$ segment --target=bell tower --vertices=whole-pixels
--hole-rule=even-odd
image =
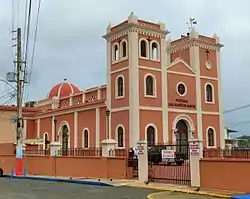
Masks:
[[[166,101],[166,92],[162,93],[163,91],[162,82],[166,82],[165,77],[166,75],[164,70],[166,54],[166,45],[165,36],[169,32],[165,30],[165,25],[161,23],[153,23],[141,20],[132,12],[128,17],[128,19],[119,24],[114,26],[108,25],[106,33],[103,37],[106,39],[107,51],[107,109],[109,109],[111,115],[109,135],[111,139],[115,139],[118,143],[118,147],[135,147],[138,140],[147,140],[147,128],[151,127],[156,138],[154,142],[158,142],[158,137],[163,137],[162,131],[168,129],[162,126],[163,115],[167,116],[167,113],[164,114],[163,107]],[[152,114],[152,110],[156,111]],[[164,120],[167,121],[166,117]]]

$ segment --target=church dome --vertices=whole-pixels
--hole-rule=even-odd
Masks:
[[[76,94],[76,93],[80,92],[79,88],[74,85],[67,82],[67,79],[64,79],[64,82],[61,83],[54,86],[50,91],[47,97],[48,98],[50,99],[54,97],[58,97],[61,98],[69,96],[72,94]]]

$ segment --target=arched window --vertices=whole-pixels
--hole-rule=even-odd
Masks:
[[[153,126],[149,126],[147,129],[147,144],[149,147],[155,145],[155,128]]]
[[[209,128],[207,131],[208,141],[208,147],[214,147],[215,145],[215,137],[213,128]]]
[[[154,78],[154,77],[150,75],[149,74],[146,78],[145,82],[146,90],[146,95],[150,96],[154,96],[155,92],[154,91],[154,85],[155,87],[154,83],[155,85]]]
[[[124,40],[121,44],[122,56],[123,58],[127,56],[127,44]]]
[[[151,48],[151,56],[153,60],[158,60],[159,58],[159,53],[158,55],[159,51],[158,53],[159,48],[158,50],[158,44],[155,42],[153,42]]]
[[[118,147],[124,147],[124,134],[123,127],[119,126],[121,127],[118,127],[117,131],[118,143]]]
[[[147,42],[145,40],[141,40],[140,45],[140,55],[141,57],[145,57],[146,59],[147,55]]]
[[[211,84],[207,84],[206,87],[206,102],[213,102],[213,88]]]
[[[117,78],[117,97],[123,97],[124,95],[124,81],[122,76],[121,76]]]
[[[85,129],[84,132],[83,139],[84,143],[83,144],[83,148],[89,148],[89,133],[87,129]]]
[[[115,61],[119,60],[119,48],[117,44],[116,43],[113,47],[113,60]]]

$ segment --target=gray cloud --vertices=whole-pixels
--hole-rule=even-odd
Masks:
[[[222,42],[225,46],[222,50],[222,72],[223,94],[224,108],[228,109],[248,103],[250,100],[250,84],[247,83],[250,75],[250,60],[248,50],[248,46],[250,42],[250,29],[249,25],[250,15],[249,9],[250,5],[250,1],[246,0],[237,1],[215,0],[206,1],[204,0],[192,0],[192,4],[189,0],[178,0],[174,1],[158,0],[153,2],[148,0],[129,0],[125,1],[119,0],[110,0],[106,2],[99,0],[86,1],[78,0],[71,1],[67,0],[60,0],[46,1],[42,1],[39,27],[34,64],[32,72],[32,80],[29,92],[29,99],[39,99],[45,97],[50,88],[55,84],[63,80],[64,77],[81,88],[84,88],[104,83],[106,79],[105,66],[106,68],[105,42],[101,37],[105,32],[108,23],[116,24],[126,19],[130,12],[133,11],[142,19],[153,21],[161,21],[165,23],[167,27],[171,32],[170,36],[174,39],[188,30],[186,23],[189,17],[195,17],[198,21],[197,29],[201,34],[210,35],[217,33],[220,37]],[[12,70],[11,28],[11,1],[0,0],[0,25],[1,29],[0,40],[0,76],[4,76],[7,71]],[[232,122],[243,121],[249,114],[249,109],[238,112],[225,115],[227,121]],[[34,5],[31,40],[32,41],[34,35],[35,9],[37,5]],[[20,13],[24,12],[24,5],[25,1],[20,0]],[[245,132],[250,125],[236,126]],[[22,14],[19,20],[23,20]]]

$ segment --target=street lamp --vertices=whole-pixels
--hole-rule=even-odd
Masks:
[[[55,117],[53,121],[54,121],[54,140],[57,141],[57,136],[56,129],[57,119]]]
[[[108,109],[106,109],[106,139],[109,139],[109,122],[110,114],[110,110]]]

